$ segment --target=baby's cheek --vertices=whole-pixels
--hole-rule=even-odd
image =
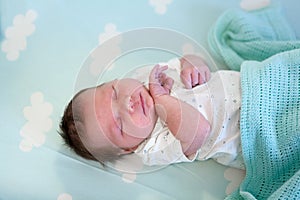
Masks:
[[[134,115],[130,118],[132,118],[132,125],[136,127],[137,128],[144,128],[150,125],[150,120],[142,116],[138,115]]]
[[[152,126],[151,124],[147,119],[147,121],[144,119],[140,117],[134,116],[130,117],[126,121],[126,123],[124,120],[123,127],[123,131],[127,133],[129,135],[134,136],[132,137],[144,138],[148,137],[152,130]]]

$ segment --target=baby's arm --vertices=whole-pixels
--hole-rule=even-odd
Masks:
[[[162,72],[167,69],[167,66],[160,67],[159,65],[156,65],[150,74],[149,82],[149,86],[150,92],[154,100],[156,108],[157,113],[161,119],[165,122],[170,130],[178,140],[180,140],[183,151],[187,157],[195,153],[202,145],[205,139],[210,131],[210,125],[209,123],[200,112],[190,105],[181,101],[178,99],[169,95],[171,89],[173,84],[173,80],[164,73]]]

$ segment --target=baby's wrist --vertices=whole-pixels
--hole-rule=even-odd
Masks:
[[[166,122],[167,117],[167,113],[165,108],[162,104],[158,103],[155,103],[155,109],[156,113],[160,119],[164,122]]]
[[[159,94],[152,96],[153,99],[155,104],[160,104],[161,103],[161,99],[164,98],[166,97],[164,96],[171,96],[169,94],[163,93],[164,94]]]

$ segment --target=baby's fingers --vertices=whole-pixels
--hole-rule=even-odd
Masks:
[[[165,80],[164,87],[164,88],[170,91],[173,86],[174,82],[175,81],[171,78],[169,77]]]
[[[166,70],[168,67],[167,65],[163,66],[160,66],[158,63],[157,66],[156,64],[150,73],[150,80],[155,81],[153,80],[158,80],[158,78],[160,78],[162,72]]]
[[[201,75],[202,74],[198,73],[198,71],[194,69],[193,73],[191,75],[191,81],[192,87],[193,87],[199,84],[200,83]]]
[[[159,73],[160,73],[168,69],[168,65],[164,65],[164,66],[159,65]]]
[[[192,87],[192,82],[191,75],[188,73],[181,73],[180,78],[181,76],[181,80],[184,85],[187,89],[191,89]]]
[[[150,74],[149,79],[153,81],[154,80],[156,79],[157,73],[159,66],[160,65],[155,65],[153,69],[151,70]]]

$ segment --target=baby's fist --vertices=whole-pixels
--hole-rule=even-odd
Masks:
[[[182,68],[180,76],[182,81],[186,88],[190,89],[195,86],[200,85],[207,82],[210,78],[211,74],[209,69],[204,61],[199,57],[195,55],[185,55],[181,60],[181,64]]]
[[[161,66],[157,64],[152,70],[149,77],[149,88],[151,96],[155,99],[155,98],[160,96],[163,95],[169,95],[174,82],[174,80],[166,75],[163,71],[167,70],[168,66],[167,65],[163,66]]]

